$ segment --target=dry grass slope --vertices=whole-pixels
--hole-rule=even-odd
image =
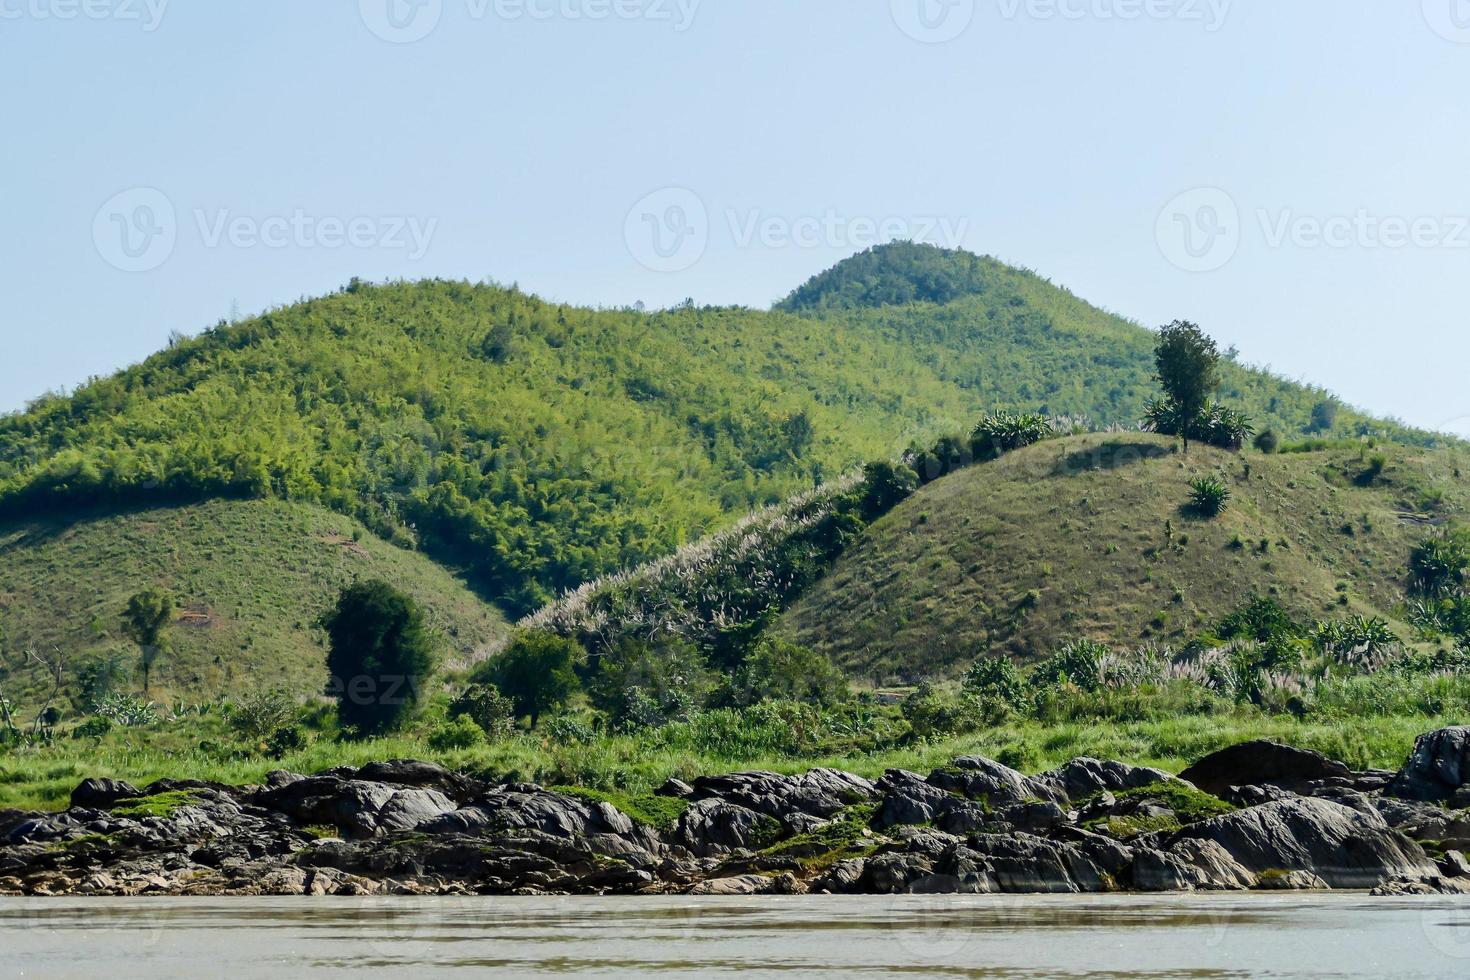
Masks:
[[[1470,459],[1463,451],[1343,446],[1310,453],[1234,455],[1201,446],[1179,455],[1166,437],[1128,433],[1084,436],[1046,443],[936,481],[877,523],[785,616],[781,628],[796,639],[826,652],[854,675],[880,684],[953,674],[979,654],[1000,651],[1023,659],[1045,655],[1070,638],[1087,636],[1122,647],[1149,640],[1177,644],[1212,626],[1253,591],[1270,594],[1307,621],[1369,612],[1392,619],[1404,598],[1409,551],[1435,525],[1468,513],[1470,486],[1461,476]],[[1234,496],[1222,516],[1208,521],[1187,510],[1190,480],[1212,473],[1228,484]],[[1384,467],[1374,476],[1373,458],[1381,453]]]
[[[507,627],[503,618],[439,565],[362,532],[352,520],[314,506],[273,501],[218,501],[189,506],[134,511],[73,521],[47,519],[0,526],[0,690],[24,704],[41,683],[41,673],[24,662],[28,647],[47,654],[59,647],[68,657],[71,676],[88,656],[111,650],[124,650],[131,663],[137,653],[122,634],[120,616],[131,594],[155,584],[172,593],[181,609],[170,634],[174,650],[156,669],[152,697],[162,703],[172,698],[205,700],[259,688],[288,688],[304,695],[322,689],[325,649],[315,622],[345,584],[360,578],[383,578],[418,597],[443,639],[446,657],[462,660],[499,638]]]

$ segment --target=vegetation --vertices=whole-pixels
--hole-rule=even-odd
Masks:
[[[518,716],[528,716],[531,728],[535,728],[541,715],[566,703],[580,686],[575,667],[584,654],[581,648],[571,640],[545,632],[531,632],[520,635],[496,658],[486,663],[474,676],[474,680],[483,684],[491,684],[511,701]]]
[[[157,587],[139,593],[130,598],[124,614],[124,632],[139,646],[145,698],[149,691],[149,681],[152,668],[164,651],[165,631],[172,619],[174,610],[173,599]]]
[[[1223,512],[1231,497],[1231,491],[1221,480],[1213,476],[1203,476],[1190,481],[1190,504],[1197,513],[1207,518],[1217,517]]]
[[[380,580],[356,584],[344,590],[336,606],[323,623],[330,639],[327,660],[329,692],[336,701],[340,722],[360,736],[380,735],[398,729],[414,711],[434,663],[433,642],[425,625],[423,614],[411,597]]]

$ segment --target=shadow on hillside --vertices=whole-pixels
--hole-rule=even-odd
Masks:
[[[1109,441],[1071,452],[1057,460],[1050,475],[1054,477],[1068,477],[1091,471],[1108,471],[1120,469],[1147,460],[1161,458],[1172,454],[1169,447],[1153,442],[1138,440],[1120,439]]]

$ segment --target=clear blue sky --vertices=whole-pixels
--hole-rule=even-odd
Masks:
[[[555,299],[592,304],[699,302],[764,304],[883,233],[906,232],[1026,264],[1096,303],[1149,324],[1190,317],[1249,360],[1332,387],[1351,402],[1425,426],[1470,430],[1465,288],[1470,272],[1470,1],[1458,0],[378,0],[0,0],[0,182],[4,215],[0,262],[6,356],[0,360],[0,410],[146,356],[174,330],[192,333],[238,309],[245,313],[334,289],[352,276],[496,278]]]

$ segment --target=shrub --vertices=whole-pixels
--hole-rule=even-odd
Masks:
[[[593,741],[596,737],[596,733],[587,725],[573,718],[563,716],[552,719],[548,724],[545,731],[546,736],[552,743],[561,745],[582,744]]]
[[[778,700],[822,706],[831,705],[843,699],[848,692],[845,678],[828,658],[810,649],[776,637],[768,637],[760,642],[745,663],[737,671],[730,686],[730,702],[736,706],[747,706],[768,700]]]
[[[429,735],[427,741],[430,748],[439,752],[469,749],[485,741],[485,733],[470,717],[460,716],[437,727]]]
[[[862,483],[859,489],[862,513],[865,520],[872,521],[886,513],[913,494],[920,483],[917,474],[905,464],[882,461],[868,463],[864,469]]]
[[[1418,590],[1429,595],[1438,595],[1460,589],[1465,585],[1470,568],[1470,535],[1463,531],[1453,531],[1425,539],[1413,552],[1410,559],[1410,571]]]
[[[502,740],[510,735],[515,723],[515,705],[492,685],[482,684],[472,684],[451,702],[448,715],[451,721],[467,717],[491,742]]]
[[[105,697],[125,687],[131,679],[131,668],[122,651],[110,650],[105,653],[89,657],[79,668],[77,678],[79,692],[78,705],[84,711],[94,711],[98,703]]]
[[[412,598],[380,580],[347,587],[323,623],[329,638],[328,668],[330,677],[329,691],[337,702],[340,723],[360,736],[373,736],[396,730],[410,717],[418,702],[421,686],[433,667],[432,645],[420,608]]]
[[[1007,453],[1053,437],[1055,433],[1053,426],[1044,416],[1033,414],[1019,414],[1003,411],[983,416],[972,431],[971,444],[973,455],[978,459],[992,459]]]
[[[1232,495],[1230,489],[1216,477],[1201,477],[1190,482],[1190,505],[1198,513],[1206,517],[1213,518],[1223,512]]]
[[[274,759],[280,759],[293,753],[301,751],[307,747],[308,739],[304,729],[299,725],[294,724],[281,727],[271,733],[265,741],[267,754]]]
[[[1278,435],[1272,430],[1267,429],[1258,434],[1254,442],[1255,447],[1264,454],[1275,454],[1280,447],[1280,440]]]
[[[109,717],[99,715],[86,719],[73,732],[73,738],[101,738],[110,733],[113,728],[113,722]]]
[[[146,702],[128,695],[115,693],[105,696],[95,707],[95,714],[123,727],[137,727],[155,724],[158,719],[157,707],[151,702]]]
[[[1019,707],[1025,701],[1025,687],[1019,672],[1009,658],[1002,656],[986,656],[975,661],[965,675],[964,684],[966,690],[978,697],[1010,707]]]
[[[287,693],[277,691],[249,694],[242,697],[229,706],[228,713],[230,727],[248,742],[259,742],[286,726],[295,714],[296,704]]]
[[[1051,657],[1034,667],[1031,676],[1032,683],[1071,684],[1084,691],[1097,691],[1103,686],[1103,663],[1112,653],[1106,646],[1088,639],[1079,639],[1069,643]]]
[[[655,646],[632,637],[624,637],[598,659],[597,671],[587,684],[588,699],[617,725],[636,728],[655,727],[686,718],[707,699],[714,686],[713,679],[698,650],[685,640],[671,639]]]
[[[582,648],[572,640],[546,632],[527,632],[519,635],[500,655],[477,670],[473,678],[474,682],[491,684],[514,704],[517,715],[529,716],[531,728],[535,728],[542,714],[566,704],[580,686],[575,668],[582,658]]]
[[[949,697],[928,685],[924,685],[905,699],[901,706],[903,717],[908,721],[914,736],[924,739],[966,734],[980,730],[985,725],[985,718],[980,706],[973,699]]]
[[[1319,624],[1314,637],[1319,650],[1337,657],[1338,661],[1355,662],[1363,658],[1374,663],[1390,649],[1402,642],[1385,620],[1377,617],[1354,616],[1342,621]]]

